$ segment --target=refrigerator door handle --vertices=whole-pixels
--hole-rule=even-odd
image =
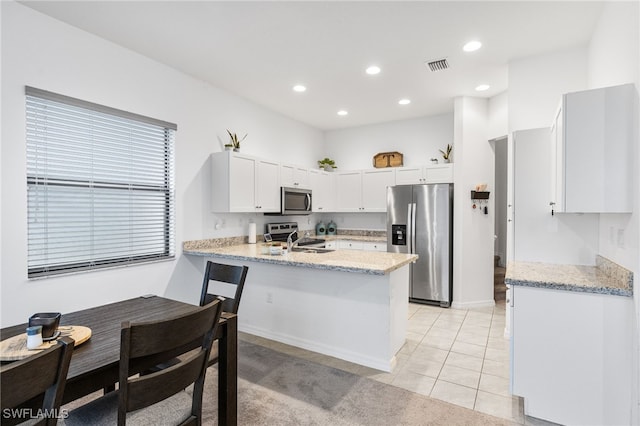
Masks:
[[[412,239],[411,240],[412,230],[412,225],[413,221],[412,212],[412,205],[410,202],[407,207],[407,234],[405,237],[407,240],[408,249],[408,253],[410,254],[414,253],[411,245]]]
[[[412,249],[411,253],[415,255],[416,247],[416,212],[417,206],[416,208],[416,203],[412,203],[412,207],[411,238],[411,245]]]

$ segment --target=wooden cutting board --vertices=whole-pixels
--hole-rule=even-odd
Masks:
[[[57,344],[56,340],[45,342],[37,349],[29,350],[26,346],[27,337],[26,332],[7,339],[0,342],[0,361],[15,361],[24,359],[31,355],[36,354]],[[59,331],[61,332],[60,337],[67,336],[73,339],[76,347],[88,340],[91,336],[91,329],[87,327],[71,325],[73,326],[60,326]]]

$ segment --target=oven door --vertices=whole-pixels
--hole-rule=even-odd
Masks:
[[[311,190],[305,189],[282,187],[281,190],[281,214],[286,215],[306,215],[311,213],[312,209],[312,194]]]

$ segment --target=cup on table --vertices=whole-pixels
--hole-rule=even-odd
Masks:
[[[26,331],[27,337],[27,349],[35,349],[39,347],[39,346],[43,344],[42,331],[42,326],[38,325],[39,326],[31,326],[27,327]]]

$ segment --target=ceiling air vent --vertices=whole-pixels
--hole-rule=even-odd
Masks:
[[[449,68],[449,65],[445,57],[441,59],[439,59],[431,61],[426,62],[426,64],[431,71],[434,72],[447,69]]]

